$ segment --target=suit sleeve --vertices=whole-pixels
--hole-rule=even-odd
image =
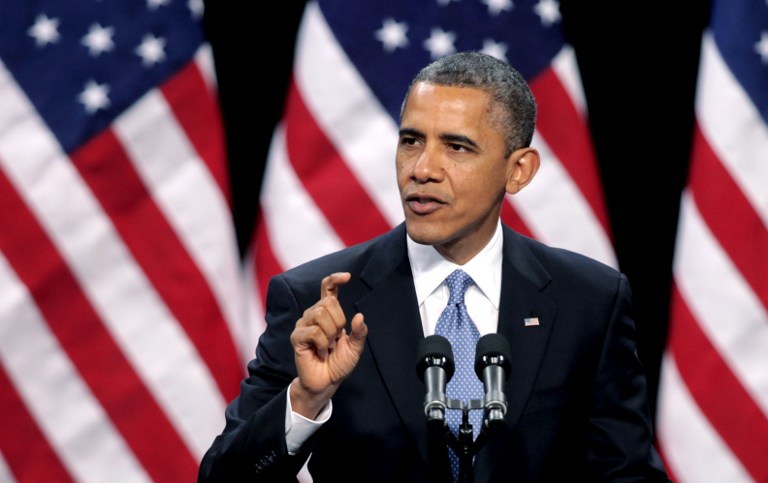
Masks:
[[[280,275],[270,281],[267,296],[267,327],[259,340],[255,358],[248,363],[248,377],[241,382],[240,393],[227,407],[225,413],[226,424],[224,430],[214,441],[202,459],[198,476],[198,483],[277,482],[297,481],[296,476],[309,456],[308,450],[303,450],[292,456],[288,454],[285,439],[285,420],[287,387],[296,375],[293,350],[290,341],[290,335],[302,311],[293,293]],[[305,443],[304,447],[310,448],[315,436]]]
[[[635,326],[631,311],[631,292],[626,277],[622,274],[619,278],[614,307],[602,347],[593,389],[593,403],[589,421],[588,438],[588,454],[590,465],[597,473],[593,481],[632,482],[670,482],[653,445],[653,433],[644,370],[637,356]]]

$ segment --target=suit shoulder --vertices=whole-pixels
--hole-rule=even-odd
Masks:
[[[626,279],[625,275],[616,268],[605,263],[577,252],[565,248],[548,245],[542,242],[512,231],[513,238],[523,245],[538,262],[552,277],[570,279],[577,283],[593,283],[597,282],[609,284],[614,287],[619,279]]]
[[[298,283],[306,281],[316,287],[317,281],[332,273],[339,272],[346,272],[357,273],[374,254],[381,250],[390,250],[400,242],[405,245],[404,231],[401,225],[385,233],[366,241],[318,257],[286,270],[275,277],[284,279],[293,283]]]

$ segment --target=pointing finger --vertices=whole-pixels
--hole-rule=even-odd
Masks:
[[[347,283],[351,278],[351,274],[347,272],[336,272],[324,278],[321,283],[321,291],[320,298],[331,297],[338,298],[338,288],[339,286]]]

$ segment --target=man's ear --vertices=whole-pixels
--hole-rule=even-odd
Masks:
[[[540,163],[540,156],[537,150],[533,148],[527,147],[516,150],[510,154],[507,160],[508,165],[506,185],[506,192],[510,194],[515,194],[524,188],[533,178],[539,169]]]

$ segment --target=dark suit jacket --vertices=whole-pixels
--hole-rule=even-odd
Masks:
[[[199,482],[293,481],[311,451],[309,468],[315,482],[449,482],[450,473],[445,442],[428,431],[423,409],[426,390],[416,370],[418,342],[424,337],[407,252],[404,224],[380,237],[294,268],[270,280],[267,298],[267,328],[248,367],[250,376],[241,383],[241,394],[226,409],[226,426],[201,462]],[[627,279],[614,269],[572,252],[551,248],[504,227],[502,282],[498,332],[508,339],[511,349],[511,372],[504,387],[508,400],[507,427],[480,450],[473,465],[475,482],[524,482],[669,481],[652,446],[652,430],[643,370],[635,352],[635,330],[631,312],[631,295]],[[351,271],[352,280],[340,288],[339,300],[349,321],[356,312],[363,312],[369,332],[360,363],[334,396],[331,419],[303,446],[301,454],[288,456],[284,435],[286,388],[296,374],[289,336],[304,310],[319,300],[321,278],[336,271]],[[523,320],[537,316],[541,325],[525,327]]]

